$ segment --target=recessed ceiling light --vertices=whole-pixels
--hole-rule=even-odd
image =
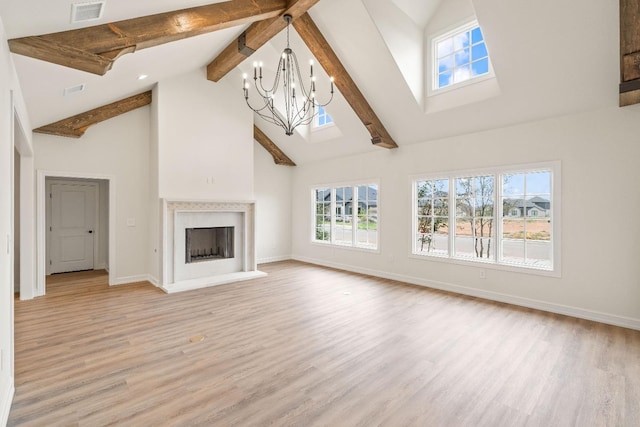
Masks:
[[[105,1],[91,1],[89,2],[75,3],[71,5],[71,23],[75,23],[95,20],[100,19],[103,15],[104,11]]]
[[[149,77],[147,76],[149,75],[143,74],[142,74],[138,76],[138,80],[143,80]]]
[[[76,94],[84,91],[86,86],[85,84],[79,84],[79,85],[68,87],[64,89],[64,96],[67,96]]]

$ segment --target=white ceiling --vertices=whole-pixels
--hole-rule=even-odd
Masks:
[[[617,85],[619,79],[618,2],[589,0],[580,3],[552,0],[525,1],[521,0],[377,0],[379,6],[399,9],[424,36],[422,40],[408,40],[425,44],[429,36],[475,15],[483,29],[497,78],[497,96],[451,108],[433,110],[437,99],[427,98],[423,106],[417,100],[395,59],[401,56],[397,44],[389,43],[389,32],[379,31],[399,22],[383,22],[367,11],[367,0],[322,0],[309,11],[312,17],[400,148],[404,145],[581,111],[618,105]],[[38,127],[145,90],[167,77],[200,68],[205,79],[204,67],[244,29],[237,27],[140,51],[121,57],[105,76],[98,76],[18,55],[14,57],[32,125]],[[309,139],[296,134],[288,138],[280,129],[267,124],[259,126],[298,164],[381,149],[370,145],[369,134],[339,94],[327,109],[337,124],[337,132],[313,133]],[[71,0],[21,0],[0,2],[0,13],[9,39],[79,28],[69,23]],[[216,2],[209,0],[107,0],[104,17],[91,25]],[[240,81],[241,69],[248,70],[252,61],[259,56],[264,61],[275,60],[285,42],[281,34],[223,79],[232,84]],[[292,30],[292,44],[303,64],[311,54]],[[63,98],[63,89],[82,83],[88,86],[84,93]],[[136,80],[139,74],[150,75],[145,81]]]

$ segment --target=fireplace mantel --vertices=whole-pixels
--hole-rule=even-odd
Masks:
[[[257,270],[255,247],[255,201],[231,201],[163,199],[163,278],[161,287],[165,292],[170,293],[217,285],[266,276],[266,274]],[[185,228],[192,226],[219,226],[227,224],[236,226],[236,239],[239,249],[233,262],[216,260],[203,263],[185,265],[184,248]]]

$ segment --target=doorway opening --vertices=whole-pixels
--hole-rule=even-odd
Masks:
[[[50,178],[45,180],[46,190],[48,194],[46,201],[47,253],[47,275],[59,273],[99,269],[106,269],[108,265],[108,232],[108,200],[105,196],[108,192],[108,183],[103,180],[73,179],[58,179]]]
[[[113,284],[115,273],[115,235],[114,206],[115,194],[113,177],[106,176],[38,171],[37,195],[38,231],[38,296],[46,294],[46,275],[86,270],[106,270],[109,275],[109,284]]]

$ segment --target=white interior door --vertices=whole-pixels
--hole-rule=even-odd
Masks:
[[[54,182],[51,186],[50,262],[50,273],[56,273],[94,269],[94,244],[96,225],[97,184],[91,183],[72,183],[64,184]]]

